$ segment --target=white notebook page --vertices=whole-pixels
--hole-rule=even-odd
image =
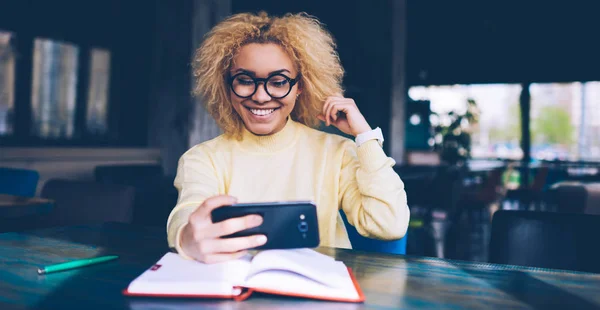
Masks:
[[[311,250],[301,249],[303,250],[272,250],[259,253],[253,260],[246,282],[246,286],[251,287],[268,289],[283,292],[340,298],[358,299],[358,295],[347,268],[342,262],[336,261],[330,257]]]
[[[233,288],[243,281],[250,268],[250,257],[248,256],[241,259],[215,264],[205,264],[195,261],[183,259],[178,254],[172,253],[167,253],[155,264],[161,266],[158,268],[150,268],[132,282],[128,287],[128,291],[132,293],[161,294],[206,295],[206,294],[223,295],[235,295],[239,294],[239,290]]]

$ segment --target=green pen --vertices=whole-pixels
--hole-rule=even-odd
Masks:
[[[106,256],[84,259],[76,260],[68,262],[52,265],[38,269],[38,274],[42,275],[43,274],[62,271],[77,268],[100,263],[116,259],[118,258],[118,256]]]

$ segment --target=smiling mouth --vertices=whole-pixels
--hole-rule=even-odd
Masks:
[[[264,109],[257,109],[245,107],[254,115],[259,116],[266,116],[271,114],[275,111],[279,109],[280,108]]]

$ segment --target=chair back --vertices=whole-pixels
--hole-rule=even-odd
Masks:
[[[533,181],[531,185],[531,189],[537,191],[541,191],[545,188],[549,172],[549,167],[547,166],[542,166],[540,167],[535,169],[536,172]]]
[[[31,197],[35,196],[39,179],[39,173],[33,170],[21,169],[4,167],[0,167],[0,194],[5,194],[18,196]]]
[[[481,193],[484,200],[489,201],[493,201],[499,198],[500,192],[502,190],[503,182],[503,174],[506,169],[505,167],[498,167],[490,171],[487,176],[481,189]]]
[[[597,246],[597,237],[600,233],[600,216],[583,214],[530,211],[516,211],[500,210],[493,215],[489,262],[494,263],[527,266],[531,267],[560,269],[589,272],[600,272],[600,250]]]
[[[145,180],[159,177],[163,175],[163,171],[161,165],[150,164],[146,165],[108,165],[96,166],[94,172],[96,181],[100,183],[109,184],[115,184],[132,185],[138,182],[142,182]]]
[[[590,214],[600,215],[600,183],[590,183],[586,184],[587,196],[587,201],[586,206],[583,213]]]
[[[365,237],[359,234],[353,226],[349,224],[345,215],[343,211],[340,211],[343,220],[353,249],[361,251],[384,253],[393,254],[406,254],[406,248],[408,233],[402,238],[398,240],[393,240],[389,241],[385,240],[379,240]]]
[[[50,214],[39,219],[37,219],[35,225],[38,227],[47,227],[75,225],[99,224],[109,222],[113,222],[130,223],[132,218],[134,194],[133,188],[126,186],[83,181],[53,179],[48,181],[42,190],[42,197],[54,200],[54,207]]]
[[[556,211],[566,213],[583,213],[586,206],[587,199],[588,194],[584,184],[582,183],[570,181],[564,181],[555,184],[549,189],[546,195],[546,201],[550,206],[554,207]]]
[[[457,209],[459,201],[464,190],[464,179],[467,175],[467,170],[460,167],[451,166],[447,167],[439,167],[437,175],[428,191],[423,193],[423,195],[428,197],[428,199],[432,201],[432,207],[436,209],[448,212],[453,212]]]
[[[112,166],[96,166],[95,171],[96,181],[103,184],[117,184],[130,186],[134,188],[135,192],[133,216],[133,223],[148,226],[164,226],[172,209],[176,206],[178,193],[173,184],[173,179],[164,175],[161,165],[116,165]]]

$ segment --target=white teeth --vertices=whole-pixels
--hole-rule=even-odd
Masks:
[[[275,109],[249,109],[254,115],[263,116],[271,114]]]

